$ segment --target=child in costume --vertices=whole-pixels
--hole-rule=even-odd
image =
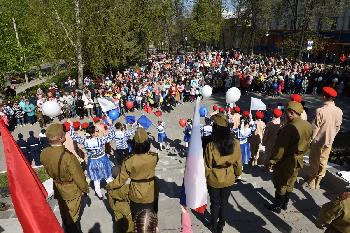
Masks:
[[[188,144],[191,138],[192,124],[192,120],[190,119],[188,119],[187,122],[184,132],[184,135],[185,147],[188,148]]]

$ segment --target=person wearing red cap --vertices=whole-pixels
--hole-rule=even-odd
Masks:
[[[273,111],[273,119],[269,122],[266,125],[264,133],[262,140],[262,145],[265,146],[265,151],[263,155],[260,159],[261,163],[263,164],[267,164],[272,155],[273,148],[275,144],[277,138],[278,132],[281,127],[281,122],[280,117],[281,117],[283,113],[281,112],[283,111],[276,107]]]
[[[219,109],[219,113],[225,113],[225,108],[224,107],[220,107]]]
[[[231,128],[235,129],[239,127],[240,123],[241,115],[240,116],[240,111],[241,111],[239,106],[237,106],[233,108],[231,113],[231,117],[229,119],[229,123],[232,125]]]
[[[250,116],[250,112],[248,111],[243,111],[242,116],[246,118],[248,118]]]
[[[309,157],[310,165],[310,176],[305,185],[307,187],[311,189],[320,189],[320,183],[322,179],[326,173],[329,156],[332,146],[335,137],[339,131],[342,123],[342,117],[343,113],[341,109],[335,106],[334,100],[337,95],[337,93],[333,88],[329,87],[323,87],[323,93],[325,102],[323,107],[316,109],[316,114],[315,118],[313,122],[313,132],[310,153]]]
[[[257,111],[256,114],[256,119],[255,121],[256,129],[250,139],[250,145],[252,156],[252,166],[254,166],[258,165],[259,154],[259,150],[261,146],[262,139],[264,134],[264,131],[266,126],[264,122],[262,120],[264,117],[264,113],[260,111]]]
[[[98,117],[93,117],[93,119],[94,123],[95,123],[99,122],[100,118]]]
[[[65,138],[66,138],[65,142],[63,144],[66,148],[69,151],[74,154],[80,163],[84,160],[84,153],[80,147],[75,144],[70,135],[70,129],[71,125],[69,122],[65,122],[64,125]],[[79,122],[74,122],[72,126],[74,129],[75,130],[79,130],[80,124]]]

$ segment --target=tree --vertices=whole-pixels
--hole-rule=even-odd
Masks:
[[[222,8],[221,1],[217,0],[197,0],[194,4],[192,12],[192,18],[190,30],[192,37],[198,42],[205,45],[205,46],[212,43],[217,43],[220,39],[222,27]]]

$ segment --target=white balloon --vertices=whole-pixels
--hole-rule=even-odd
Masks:
[[[335,83],[339,82],[338,81],[338,78],[334,78],[333,81]]]
[[[318,81],[322,81],[322,79],[324,78],[320,77],[319,76]]]
[[[50,117],[54,117],[58,116],[61,112],[61,108],[58,102],[56,101],[48,101],[44,103],[43,102],[42,109],[43,115],[49,116]]]
[[[237,102],[240,98],[241,97],[241,93],[240,89],[236,88],[237,87],[233,87],[229,89],[228,90],[226,93],[226,103],[233,103]]]
[[[212,87],[208,85],[205,85],[202,89],[202,93],[203,97],[208,98],[212,95]]]

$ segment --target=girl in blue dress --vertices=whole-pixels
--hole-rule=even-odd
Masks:
[[[112,176],[111,163],[108,156],[105,152],[105,144],[113,140],[115,133],[115,129],[110,120],[109,121],[110,125],[108,129],[108,135],[106,136],[98,137],[98,131],[93,124],[86,129],[87,137],[82,137],[77,135],[72,125],[71,124],[70,131],[70,135],[73,140],[77,143],[83,145],[86,151],[87,155],[87,174],[90,179],[94,181],[94,187],[97,197],[102,200],[103,198],[100,187],[100,180],[105,179],[107,183],[111,182],[113,180]]]
[[[161,151],[163,148],[163,144],[165,144],[165,147],[168,151],[169,147],[169,146],[167,142],[166,143],[167,137],[164,126],[165,126],[165,123],[161,121],[158,121],[158,125],[156,127],[158,131],[158,141],[160,149]]]

